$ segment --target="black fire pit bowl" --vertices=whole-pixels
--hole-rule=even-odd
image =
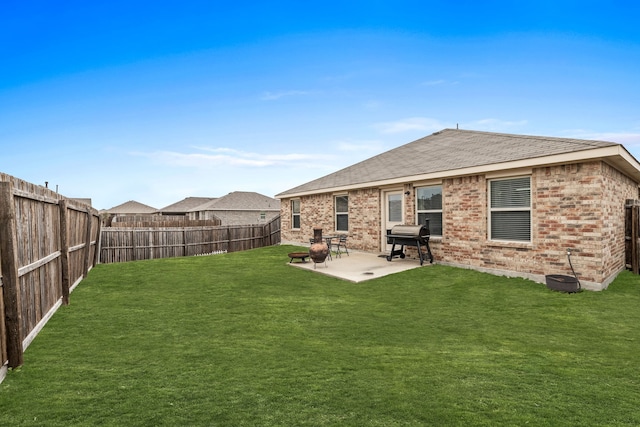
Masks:
[[[580,291],[580,285],[578,279],[574,277],[566,275],[546,275],[546,284],[549,289],[556,291],[572,293]]]

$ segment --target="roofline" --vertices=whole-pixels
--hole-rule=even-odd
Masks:
[[[281,208],[263,208],[265,209],[257,208],[207,208],[201,209],[195,208],[185,212],[191,212],[214,211],[248,211],[263,212],[265,211],[270,212],[279,212]]]
[[[620,144],[585,150],[532,158],[499,163],[494,163],[483,165],[402,177],[369,182],[290,193],[285,192],[275,195],[276,199],[292,198],[322,193],[330,193],[364,188],[381,187],[406,183],[412,181],[423,181],[462,176],[484,174],[501,171],[573,163],[589,160],[601,160],[607,162],[630,177],[636,182],[640,184],[640,163]]]

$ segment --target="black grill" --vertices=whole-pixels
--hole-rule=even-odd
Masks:
[[[387,243],[392,245],[391,253],[386,257],[389,262],[395,257],[405,258],[404,247],[407,246],[417,247],[420,260],[420,265],[423,265],[424,255],[428,256],[430,263],[433,263],[433,258],[429,244],[430,232],[427,225],[396,225],[391,230],[387,230]],[[423,255],[422,246],[425,246],[426,254]],[[397,250],[396,246],[401,246]]]

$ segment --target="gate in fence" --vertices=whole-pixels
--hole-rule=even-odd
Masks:
[[[625,257],[626,267],[631,270],[634,274],[640,274],[640,200],[636,200],[628,199],[625,204]]]

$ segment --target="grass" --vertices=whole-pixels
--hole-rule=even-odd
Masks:
[[[555,293],[536,283],[436,265],[356,284],[286,265],[291,245],[221,255],[98,265],[71,295],[71,305],[61,308],[27,350],[23,367],[9,372],[0,389],[0,425],[23,426],[204,426],[458,426],[531,425],[540,426],[640,426],[640,329],[640,278],[624,271],[606,292]]]

